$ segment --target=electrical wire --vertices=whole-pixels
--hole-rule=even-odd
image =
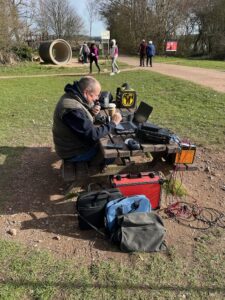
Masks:
[[[205,230],[211,227],[216,226],[223,228],[225,228],[225,214],[216,209],[207,207],[202,207],[197,204],[198,200],[189,194],[188,196],[194,199],[195,203],[190,203],[178,200],[178,197],[174,195],[168,204],[168,193],[166,197],[166,201],[167,207],[163,211],[167,216],[169,218],[174,220],[178,223],[182,225],[187,226],[194,229]],[[177,170],[173,170],[170,177],[167,182],[169,186],[170,183],[171,185],[170,189],[173,191],[176,189],[176,194],[178,194],[183,182],[183,172],[179,172],[180,178],[180,186],[176,187],[176,185],[178,174]]]
[[[225,228],[225,214],[213,208],[206,207],[202,207],[195,203],[194,204],[186,202],[178,201],[171,204],[163,210],[166,215],[171,219],[175,220],[178,223],[182,225],[187,226],[194,229],[205,230],[211,227],[216,226],[223,228]]]

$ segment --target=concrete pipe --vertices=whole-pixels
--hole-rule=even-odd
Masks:
[[[61,64],[66,64],[71,60],[72,56],[72,51],[71,47],[68,42],[62,39],[55,39],[57,40],[42,42],[40,45],[39,50],[39,54],[41,58],[44,62],[53,63],[58,65]]]

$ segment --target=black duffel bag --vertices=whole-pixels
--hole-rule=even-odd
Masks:
[[[89,223],[94,226],[98,228],[104,227],[104,223],[105,207],[108,202],[116,199],[124,197],[117,188],[105,189],[100,190],[90,191],[90,185],[87,192],[81,192],[77,198],[76,207],[78,214],[78,220],[80,229],[85,230],[94,228],[89,225]]]

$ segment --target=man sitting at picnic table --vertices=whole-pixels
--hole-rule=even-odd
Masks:
[[[55,108],[53,124],[53,138],[56,152],[61,159],[73,162],[88,162],[93,160],[99,151],[99,139],[100,139],[108,134],[119,124],[122,119],[121,114],[117,112],[113,115],[110,122],[98,126],[94,126],[95,117],[100,111],[100,105],[96,105],[96,102],[99,98],[101,91],[101,85],[96,79],[90,76],[86,76],[77,81],[72,84],[67,84],[64,89],[65,92],[59,100]]]

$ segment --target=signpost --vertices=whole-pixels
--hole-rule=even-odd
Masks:
[[[101,41],[103,46],[102,49],[102,55],[104,55],[104,44],[105,42],[108,46],[108,55],[109,53],[109,45],[110,35],[110,31],[107,30],[101,33]]]

